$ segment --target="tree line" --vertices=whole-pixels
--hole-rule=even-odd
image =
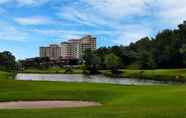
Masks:
[[[134,43],[132,43],[128,46],[120,46],[106,47],[102,47],[98,49],[95,51],[87,51],[85,54],[84,59],[88,69],[91,70],[91,69],[95,70],[96,66],[103,69],[107,68],[111,68],[115,70],[115,68],[130,68],[147,69],[168,68],[185,68],[186,66],[186,21],[182,24],[178,25],[178,28],[172,30],[168,29],[164,30],[160,32],[153,38],[145,37],[141,39]]]

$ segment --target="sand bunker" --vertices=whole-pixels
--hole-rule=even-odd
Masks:
[[[0,102],[0,109],[29,109],[44,108],[73,108],[84,107],[99,106],[102,104],[94,102],[77,101],[19,101],[17,102]]]

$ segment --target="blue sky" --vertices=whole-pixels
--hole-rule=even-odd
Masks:
[[[177,24],[182,23],[186,18],[186,0],[117,0],[0,0],[0,51],[8,50],[12,52],[19,59],[21,59],[38,56],[38,51],[39,46],[43,46],[47,45],[51,43],[59,43],[67,40],[73,38],[78,38],[82,36],[87,34],[91,34],[97,37],[97,46],[127,45],[132,42],[134,42],[145,36],[153,36],[162,30],[168,28],[176,28]]]

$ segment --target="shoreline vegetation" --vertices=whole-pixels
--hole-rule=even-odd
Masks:
[[[4,71],[0,71],[0,80],[5,80],[6,79],[13,80],[15,77],[17,73],[12,71],[10,72]]]

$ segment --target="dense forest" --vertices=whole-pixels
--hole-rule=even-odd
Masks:
[[[123,65],[123,67],[128,68],[138,68],[145,69],[166,68],[185,68],[186,66],[186,21],[182,24],[178,25],[178,28],[173,30],[166,29],[159,33],[153,38],[145,37],[138,41],[134,43],[132,43],[128,46],[116,46],[105,48],[107,47],[102,47],[96,50],[96,55],[101,58],[101,64],[104,64],[104,58],[107,54],[112,53],[119,57],[121,60],[120,65]]]

